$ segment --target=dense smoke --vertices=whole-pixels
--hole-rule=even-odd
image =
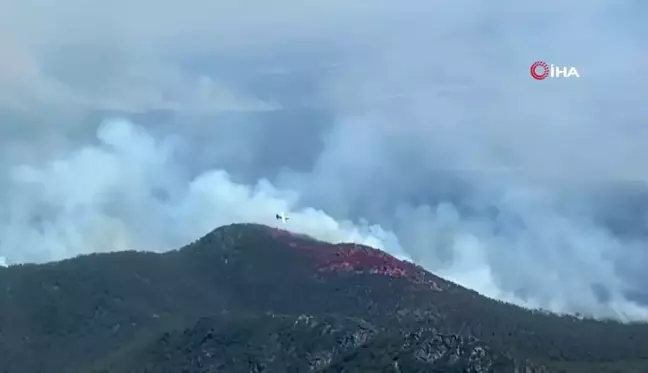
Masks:
[[[529,306],[624,319],[648,319],[648,288],[643,264],[648,262],[648,171],[648,79],[642,72],[648,60],[647,6],[632,1],[550,1],[540,10],[515,1],[424,1],[353,3],[334,1],[308,3],[286,0],[271,2],[208,2],[204,0],[95,4],[90,12],[74,0],[65,0],[52,7],[42,0],[10,3],[0,0],[0,184],[0,255],[9,263],[52,261],[88,252],[130,249],[162,251],[178,247],[223,224],[248,221],[273,224],[276,211],[290,214],[289,228],[332,241],[357,241],[379,247],[489,296]],[[576,66],[581,78],[536,80],[529,77],[529,65],[539,59],[561,66]]]

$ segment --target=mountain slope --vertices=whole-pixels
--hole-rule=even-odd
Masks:
[[[305,354],[321,354],[319,371],[415,371],[419,369],[453,369],[498,367],[496,373],[530,365],[530,372],[556,367],[575,372],[648,371],[648,326],[600,322],[533,312],[486,298],[372,248],[349,244],[333,245],[272,228],[251,224],[237,224],[219,228],[184,248],[163,254],[128,252],[89,255],[55,263],[0,268],[0,372],[68,372],[109,371],[119,372],[170,371],[188,362],[202,361],[202,368],[193,365],[191,372],[213,372],[205,367],[225,365],[223,372],[241,372],[241,359],[261,366],[256,371],[303,371]],[[352,335],[366,325],[374,332],[361,343],[343,350],[318,328],[300,330],[289,327],[303,318],[316,320],[318,325]],[[225,347],[214,345],[207,360],[197,347],[210,338],[239,341]],[[269,345],[276,342],[292,353],[268,352]],[[266,325],[265,335],[245,325]],[[270,357],[281,367],[268,364]],[[418,335],[418,341],[412,345],[411,338]]]
[[[337,316],[325,316],[321,317],[266,314],[252,317],[244,316],[222,315],[205,319],[181,333],[167,333],[145,350],[133,355],[128,361],[97,370],[97,372],[141,372],[145,371],[165,373],[188,371],[193,372],[308,372],[312,371],[327,372],[378,372],[382,371],[393,372],[514,372],[516,367],[521,368],[529,366],[515,361],[509,356],[495,352],[483,343],[473,338],[468,339],[451,335],[442,335],[431,329],[420,328],[413,330],[383,329],[359,319]]]

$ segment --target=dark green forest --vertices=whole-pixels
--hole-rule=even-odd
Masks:
[[[333,245],[259,225],[239,224],[219,228],[181,249],[162,254],[127,252],[89,255],[54,263],[0,267],[0,371],[8,373],[53,372],[394,372],[505,372],[648,373],[648,324],[626,324],[532,311],[487,298],[371,248],[354,245]]]

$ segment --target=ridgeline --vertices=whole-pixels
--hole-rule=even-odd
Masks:
[[[194,373],[291,372],[494,372],[648,373],[648,325],[589,320],[531,311],[487,298],[434,275],[411,263],[403,262],[373,248],[351,244],[331,244],[257,224],[236,224],[216,229],[204,237],[180,249],[162,254],[129,252],[88,255],[53,263],[0,268],[0,372],[9,373],[190,372]]]

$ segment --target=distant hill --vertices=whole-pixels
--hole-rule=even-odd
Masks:
[[[436,276],[411,263],[402,262],[378,250],[355,244],[331,244],[261,225],[237,224],[219,228],[181,249],[162,254],[127,252],[88,255],[55,263],[0,268],[0,372],[12,373],[165,372],[445,372],[577,372],[648,372],[648,324],[628,325],[534,312],[487,298]]]

